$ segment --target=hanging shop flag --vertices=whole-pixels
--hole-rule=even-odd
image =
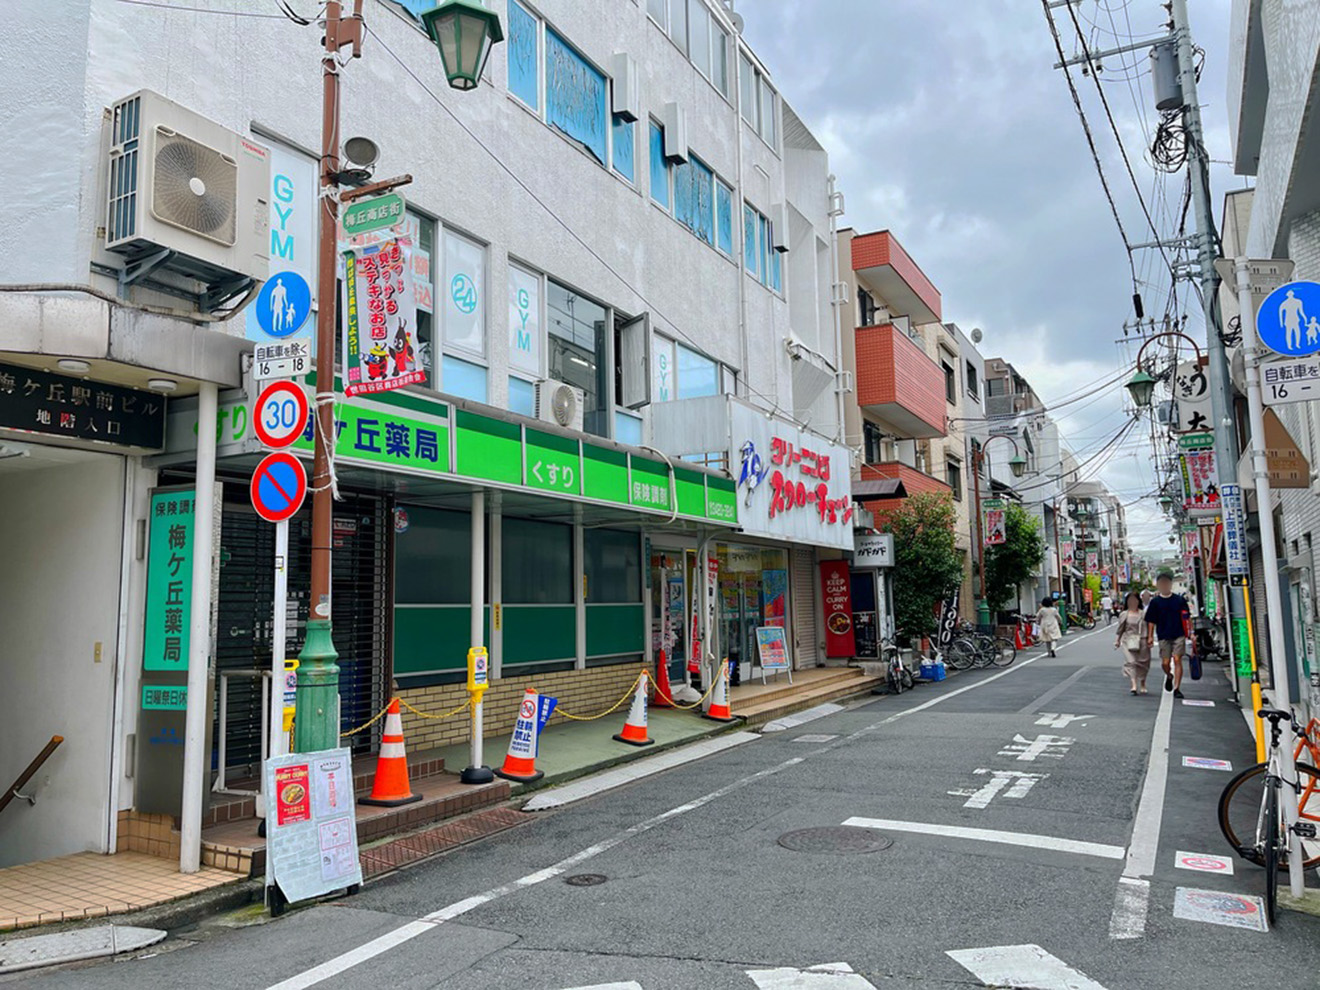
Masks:
[[[819,563],[821,580],[823,613],[826,630],[826,656],[830,658],[853,658],[856,649],[854,636],[850,570],[848,563],[842,560],[826,560]]]
[[[1096,572],[1099,568],[1099,563],[1098,552],[1089,550],[1086,554],[1087,570],[1090,572]]]
[[[345,254],[345,275],[343,289],[345,388],[346,396],[387,391],[426,381],[426,372],[418,357],[416,333],[417,312],[410,263],[410,251],[396,239],[376,245],[355,248]]]
[[[1220,497],[1215,481],[1216,475],[1215,452],[1211,449],[1184,452],[1179,455],[1183,490],[1184,509],[1191,517],[1217,516],[1220,510]]]
[[[951,596],[940,602],[938,638],[938,642],[941,649],[947,648],[953,639],[959,623],[959,617],[960,589],[954,589]]]
[[[986,546],[1003,545],[1006,541],[1006,513],[1004,500],[999,499],[982,499],[984,542]]]
[[[1063,541],[1060,546],[1060,552],[1063,566],[1067,567],[1071,567],[1075,564],[1074,553],[1074,545],[1072,541]]]

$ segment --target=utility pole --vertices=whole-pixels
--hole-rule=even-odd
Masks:
[[[333,417],[339,174],[340,68],[338,52],[351,48],[351,58],[360,57],[362,33],[361,0],[355,0],[353,17],[343,18],[340,0],[329,0],[325,10],[322,65],[323,87],[317,333],[314,456],[312,485],[311,592],[305,642],[299,658],[294,729],[294,751],[308,752],[332,749],[339,745],[339,669],[332,636],[331,607],[333,494],[331,488],[331,457],[335,434]]]

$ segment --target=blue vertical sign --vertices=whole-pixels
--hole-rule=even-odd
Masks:
[[[1223,516],[1225,557],[1227,570],[1230,576],[1245,576],[1248,572],[1248,554],[1246,542],[1245,523],[1241,490],[1239,484],[1222,484],[1221,489],[1221,503]]]
[[[317,218],[318,186],[315,162],[310,158],[271,142],[270,233],[269,251],[271,274],[286,271],[297,273],[309,288],[309,306],[315,306],[317,283]],[[245,314],[247,339],[262,342],[270,341],[257,318],[257,306],[249,305]],[[300,339],[311,336],[311,324],[300,324],[301,330],[292,336],[281,335],[282,339]]]
[[[553,712],[557,704],[557,698],[542,694],[538,696],[536,746],[537,755],[539,755],[539,742],[540,736]]]

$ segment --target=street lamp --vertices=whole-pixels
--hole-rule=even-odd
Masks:
[[[1156,383],[1156,379],[1143,370],[1138,369],[1132,378],[1126,383],[1126,387],[1130,393],[1136,405],[1140,409],[1150,408]]]
[[[442,4],[422,14],[421,18],[431,39],[439,49],[450,88],[467,91],[478,86],[493,45],[504,40],[498,15],[473,0],[446,0]]]
[[[990,624],[989,609],[985,598],[986,576],[985,572],[984,551],[983,514],[979,485],[980,474],[984,461],[986,446],[998,439],[1005,439],[1013,444],[1015,453],[1008,463],[1014,478],[1020,478],[1024,473],[1027,463],[1013,437],[1006,434],[990,435],[984,445],[972,447],[972,472],[975,501],[978,569],[980,577],[980,594],[977,606],[977,621],[980,626],[985,627]]]
[[[1021,478],[1027,465],[1027,461],[1020,453],[1016,453],[1014,457],[1009,460],[1008,464],[1014,478]]]

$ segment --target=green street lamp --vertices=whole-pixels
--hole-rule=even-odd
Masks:
[[[445,0],[445,2],[420,15],[428,34],[439,50],[449,85],[457,90],[471,90],[478,86],[493,45],[504,40],[498,15],[486,9],[474,0]]]
[[[1008,461],[1008,465],[1012,473],[1015,478],[1021,478],[1027,465],[1027,461],[1020,453],[1016,453],[1014,457]]]
[[[1156,379],[1139,368],[1132,378],[1126,383],[1126,387],[1130,393],[1137,407],[1141,409],[1149,408],[1156,384]]]

